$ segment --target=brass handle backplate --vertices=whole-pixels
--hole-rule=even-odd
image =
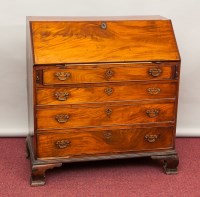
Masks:
[[[154,143],[158,138],[158,135],[145,135],[144,139],[150,143]]]
[[[160,92],[160,88],[148,88],[147,91],[149,94],[154,95],[161,93]]]
[[[72,141],[68,140],[62,139],[64,140],[59,140],[55,142],[55,145],[59,148],[61,149],[69,147],[69,145],[72,143],[70,142]]]
[[[56,91],[55,96],[57,99],[57,100],[62,101],[63,101],[67,100],[70,94],[67,92],[57,92]]]
[[[55,119],[60,123],[64,123],[68,121],[69,117],[69,115],[65,114],[59,114],[55,116]]]
[[[60,81],[64,81],[70,78],[71,77],[71,73],[69,72],[56,72],[55,75]]]
[[[159,112],[159,110],[157,109],[149,109],[151,110],[146,110],[146,114],[151,118],[153,118],[157,116],[158,116]]]
[[[106,80],[110,80],[114,75],[114,71],[110,69],[109,69],[105,71],[105,78]]]
[[[112,113],[112,109],[109,109],[109,108],[105,110],[105,115],[106,113],[107,117],[111,117],[110,116]]]
[[[109,96],[113,93],[113,89],[111,88],[107,88],[103,91]]]
[[[158,68],[153,68],[149,69],[149,74],[154,77],[156,77],[160,76],[160,75],[162,72],[162,70]]]

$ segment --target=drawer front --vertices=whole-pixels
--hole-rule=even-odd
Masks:
[[[96,86],[77,87],[63,88],[43,88],[37,89],[37,105],[56,105],[71,104],[75,104],[89,102],[95,102],[118,101],[132,100],[149,99],[175,98],[176,92],[176,83],[151,83],[145,84],[131,83],[124,85],[118,85]]]
[[[106,106],[104,107],[72,107],[44,109],[37,109],[37,127],[40,131],[40,129],[56,129],[73,128],[93,126],[100,126],[113,125],[117,124],[120,125],[144,123],[163,122],[174,121],[175,107],[174,103],[163,103],[161,104],[154,104],[132,105]]]
[[[151,64],[128,64],[123,65],[119,65],[99,66],[83,66],[75,67],[77,66],[72,67],[72,66],[66,69],[43,69],[43,85],[62,84],[85,83],[90,83],[109,82],[129,81],[160,80],[168,80],[174,78],[174,66],[168,65],[159,66],[158,64],[153,65]]]
[[[37,155],[39,158],[50,157],[61,157],[77,155],[84,155],[107,154],[112,154],[120,152],[149,151],[153,151],[161,149],[168,149],[172,148],[173,144],[173,135],[174,127],[164,127],[162,128],[149,128],[141,129],[123,130],[101,131],[96,130],[88,132],[84,132],[80,130],[72,132],[68,132],[57,134],[53,133],[43,134],[38,134],[37,137],[38,148]]]

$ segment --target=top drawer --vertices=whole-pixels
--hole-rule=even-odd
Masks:
[[[43,85],[63,84],[84,83],[94,83],[109,82],[132,81],[158,80],[167,80],[174,79],[175,75],[176,63],[164,63],[160,64],[146,63],[138,63],[134,64],[121,64],[87,65],[80,65],[58,66],[53,66],[47,69],[43,69]]]

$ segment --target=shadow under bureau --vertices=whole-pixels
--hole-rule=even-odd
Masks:
[[[45,171],[63,165],[61,163],[139,157],[149,157],[163,161],[164,170],[168,174],[177,173],[178,157],[175,148],[175,142],[178,96],[180,65],[180,58],[171,22],[170,20],[159,16],[133,17],[53,17],[27,17],[27,70],[29,114],[29,134],[27,138],[27,154],[31,160],[31,185],[43,185],[45,181]]]

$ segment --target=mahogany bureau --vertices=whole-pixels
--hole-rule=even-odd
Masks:
[[[139,17],[85,17],[81,18],[75,17],[27,17],[27,64],[29,119],[29,134],[27,138],[27,156],[30,156],[32,173],[31,178],[31,185],[45,185],[45,171],[62,165],[62,163],[139,157],[149,157],[162,161],[166,174],[176,174],[179,160],[175,148],[175,142],[178,96],[180,64],[180,58],[171,22],[170,20],[160,16],[143,16]]]

